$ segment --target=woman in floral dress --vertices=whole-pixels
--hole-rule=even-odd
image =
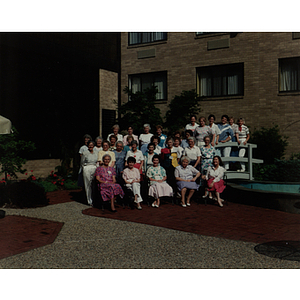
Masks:
[[[204,140],[205,145],[200,147],[201,157],[201,163],[200,161],[201,167],[201,173],[202,175],[206,175],[208,167],[212,167],[213,165],[213,158],[215,155],[215,148],[211,145],[209,136],[205,136],[203,140]],[[205,191],[205,193],[203,197],[204,198],[206,198],[208,194],[208,191],[206,186]],[[210,194],[210,199],[211,197],[211,192]]]
[[[124,196],[124,192],[119,184],[116,183],[116,172],[114,168],[109,166],[111,159],[110,155],[106,154],[102,157],[103,162],[103,166],[97,168],[95,174],[96,178],[99,183],[99,188],[101,196],[104,202],[105,201],[111,201],[111,208],[112,212],[116,212],[114,205],[114,202],[117,195],[119,195],[122,199]]]
[[[155,200],[152,204],[152,207],[156,207],[158,208],[160,204],[160,197],[172,197],[173,193],[173,189],[172,188],[166,181],[167,178],[165,169],[159,165],[159,156],[154,154],[153,159],[153,166],[149,167],[147,171],[147,176],[150,182],[150,186],[148,194],[150,196],[155,198]]]

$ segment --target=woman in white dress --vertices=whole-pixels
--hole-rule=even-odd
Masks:
[[[97,137],[96,137],[95,141],[95,145],[94,150],[98,152],[102,150],[103,150],[102,144],[103,140],[103,138],[99,136]]]
[[[150,182],[150,185],[148,195],[152,197],[156,200],[152,203],[152,207],[157,207],[157,209],[160,205],[160,198],[163,197],[172,197],[173,195],[173,190],[171,186],[167,184],[166,180],[167,178],[165,169],[159,165],[159,156],[154,154],[153,159],[153,166],[149,167],[147,171],[147,176]]]
[[[139,138],[140,146],[140,150],[141,150],[143,154],[147,151],[147,146],[150,142],[153,135],[154,134],[150,133],[151,128],[149,124],[143,124],[144,132],[143,134],[140,134]]]
[[[113,133],[109,134],[107,138],[108,141],[111,135],[115,135],[117,137],[117,141],[119,141],[123,142],[123,136],[124,135],[120,134],[119,133],[120,128],[119,125],[115,124],[117,125],[115,125],[112,127]]]
[[[96,166],[98,158],[98,152],[94,150],[95,143],[93,141],[89,141],[87,146],[88,150],[84,151],[81,157],[81,164],[83,171],[83,177],[85,190],[88,204],[92,206],[92,186],[91,186],[94,175],[96,170]]]

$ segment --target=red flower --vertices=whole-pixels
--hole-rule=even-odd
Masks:
[[[56,182],[55,181],[51,183],[53,183],[55,186]]]
[[[36,180],[36,177],[34,176],[32,176],[32,180]]]
[[[62,183],[61,181],[61,185],[64,185],[63,181]]]
[[[33,172],[33,170],[30,171]]]
[[[57,177],[57,175],[55,174],[52,176]]]
[[[24,174],[27,175],[27,173]]]

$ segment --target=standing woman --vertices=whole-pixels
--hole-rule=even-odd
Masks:
[[[239,118],[238,121],[238,126],[235,133],[238,144],[242,145],[246,145],[250,137],[248,127],[244,125],[244,120],[243,118]],[[239,157],[244,157],[245,155],[246,149],[243,147],[242,146],[239,150]],[[237,171],[244,172],[245,172],[245,163],[243,162],[241,162],[241,169]]]
[[[133,134],[133,128],[132,126],[128,126],[127,130],[128,134],[124,136],[123,141],[124,146],[128,145],[131,143],[129,142],[128,141],[128,136],[132,136],[132,139],[137,141],[139,144],[138,136]]]
[[[116,180],[120,185],[122,182],[122,173],[124,169],[125,165],[125,159],[126,153],[123,149],[123,142],[119,141],[116,144],[116,149],[114,150],[113,151],[115,155],[116,163],[115,162],[116,176]]]
[[[98,153],[98,161],[100,165],[103,165],[103,161],[102,159],[105,154],[109,154],[110,158],[110,163],[108,164],[112,167],[114,167],[116,161],[114,152],[113,152],[109,150],[110,144],[108,141],[103,141],[102,146],[103,144],[103,150],[100,150]]]
[[[224,191],[225,187],[225,185],[223,179],[224,174],[225,170],[222,166],[223,166],[223,162],[219,156],[215,156],[213,159],[213,165],[212,167],[208,167],[207,174],[203,175],[203,179],[207,180],[208,191],[211,192],[215,192],[217,199],[217,201],[220,207],[224,207],[222,203],[224,200],[220,198],[220,194]]]
[[[83,177],[86,195],[87,201],[89,205],[92,205],[92,186],[91,186],[93,178],[95,173],[98,156],[98,152],[94,150],[95,143],[93,141],[89,141],[87,146],[88,150],[84,151],[81,157],[81,164],[83,171]]]
[[[129,157],[133,157],[136,159],[136,163],[135,163],[134,167],[138,169],[140,174],[142,174],[143,163],[144,161],[144,157],[141,151],[137,149],[137,140],[136,142],[135,140],[131,142],[131,147],[133,148],[126,153],[125,161],[125,166],[127,166],[127,161]]]
[[[143,154],[147,151],[147,146],[150,142],[153,135],[154,134],[150,133],[151,128],[149,124],[144,124],[143,126],[144,130],[144,134],[142,134],[139,136],[140,148]]]
[[[95,143],[94,152],[95,150],[98,154],[99,151],[103,150],[102,145],[103,140],[102,137],[98,136],[97,138],[96,136]]]
[[[83,155],[83,152],[88,150],[88,149],[87,145],[90,140],[92,140],[91,136],[87,134],[86,133],[83,137],[83,139],[84,145],[80,147],[79,151],[80,157]],[[79,164],[78,179],[77,185],[83,187],[84,185],[83,179],[82,166],[83,165]]]
[[[116,212],[114,204],[117,195],[119,195],[122,199],[124,196],[124,192],[119,184],[116,183],[116,172],[114,168],[110,166],[109,166],[111,159],[110,155],[106,154],[103,157],[103,165],[97,168],[95,173],[96,179],[99,183],[99,188],[101,196],[104,202],[105,201],[111,201],[111,210],[112,212]]]
[[[229,118],[228,115],[222,115],[221,120],[221,124],[218,124],[218,125],[220,132],[219,139],[216,143],[217,146],[219,144],[217,143],[222,143],[231,142],[231,141],[233,137],[233,131],[228,123]],[[230,155],[231,149],[230,145],[229,147],[223,147],[219,148],[221,149],[220,151],[223,157],[229,157]],[[229,162],[225,162],[224,166],[226,170],[229,170]]]
[[[205,145],[200,147],[201,157],[200,166],[201,164],[201,173],[202,175],[206,175],[208,168],[213,166],[213,158],[215,155],[215,149],[210,143],[210,138],[211,137],[207,136],[205,138],[204,136],[204,141]],[[206,198],[208,193],[208,191],[206,187],[205,189],[205,193],[203,197],[204,198]]]
[[[165,148],[166,146],[166,142],[167,136],[161,132],[163,132],[163,127],[161,125],[157,125],[156,127],[156,131],[157,135],[160,139],[159,144],[158,144],[161,148]]]
[[[215,122],[215,116],[212,114],[211,113],[208,117],[209,126],[214,133],[215,131],[215,139],[212,139],[212,143],[211,141],[212,146],[216,146],[215,145],[216,142],[219,138],[220,131],[218,127],[214,122]]]
[[[109,134],[107,138],[108,141],[111,135],[115,135],[117,137],[117,141],[123,141],[123,136],[120,134],[119,133],[120,128],[119,125],[115,124],[117,125],[115,125],[112,127],[113,133]]]
[[[200,165],[201,153],[199,147],[195,146],[195,138],[193,137],[189,137],[188,140],[189,147],[185,148],[183,154],[183,155],[188,157],[190,160],[189,165],[191,165],[198,170],[200,170]]]
[[[190,123],[185,126],[185,131],[188,130],[192,130],[190,131],[194,132],[195,128],[199,126],[198,122],[197,124],[196,121],[197,117],[194,115],[193,114],[190,118]]]
[[[185,133],[185,139],[182,139],[180,146],[184,149],[188,147],[189,147],[188,140],[189,137],[193,137],[193,132],[190,130],[186,130]]]
[[[200,147],[204,145],[203,138],[204,140],[204,137],[208,135],[208,136],[212,135],[212,140],[216,139],[215,138],[215,133],[210,127],[205,124],[206,122],[206,121],[205,117],[201,117],[199,118],[200,126],[197,127],[194,132],[194,137],[195,137],[197,142],[197,146]]]
[[[148,151],[146,152],[144,156],[144,160],[143,173],[147,174],[146,173],[148,168],[153,165],[152,159],[155,154],[154,152],[155,146],[153,143],[149,143],[147,147],[148,149]]]
[[[160,205],[160,198],[163,197],[172,197],[173,193],[173,190],[171,186],[167,184],[166,180],[167,178],[165,169],[159,165],[159,156],[154,154],[153,159],[153,166],[149,167],[146,174],[150,182],[150,187],[148,192],[149,196],[154,197],[155,201],[152,203],[152,207],[157,207],[157,209]]]

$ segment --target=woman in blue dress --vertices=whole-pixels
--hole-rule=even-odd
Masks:
[[[122,173],[124,169],[125,163],[126,150],[125,152],[123,149],[123,142],[119,141],[118,141],[116,145],[116,149],[114,150],[113,151],[115,155],[116,162],[115,163],[116,176],[116,180],[118,183],[122,183],[123,182]]]

